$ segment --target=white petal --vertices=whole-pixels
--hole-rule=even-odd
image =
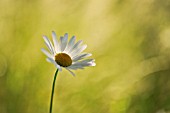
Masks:
[[[62,53],[65,49],[67,44],[68,37],[66,33],[64,37],[60,37],[61,45],[61,51]]]
[[[94,62],[92,62],[91,66],[96,66],[96,63]]]
[[[64,69],[68,70],[74,77],[75,75],[70,69],[66,68]]]
[[[74,49],[76,49],[81,45],[83,41],[81,40],[79,41],[75,44],[74,45],[71,49],[70,47],[70,50],[68,52],[69,55]]]
[[[95,64],[95,60],[93,59],[87,59],[85,60],[80,61],[76,62],[75,62],[70,66],[78,68],[76,67],[82,67],[93,66],[97,65]]]
[[[63,71],[62,70],[61,66],[60,66],[55,62],[56,61],[50,58],[45,59],[49,62],[54,64],[59,70],[59,71]]]
[[[65,52],[67,52],[74,46],[76,38],[74,35],[69,41],[67,46],[66,47]]]
[[[47,61],[54,64],[56,63],[54,59],[53,61],[53,59],[48,57],[49,58],[46,58]]]
[[[66,38],[68,38],[68,33],[65,33],[64,36]]]
[[[62,71],[62,67],[58,65],[59,67],[58,66],[59,71]]]
[[[91,62],[87,62],[89,63],[82,63],[74,64],[71,66],[78,67],[83,67],[92,66],[93,63]]]
[[[40,50],[48,57],[53,58],[53,55],[52,55],[47,51],[43,48]]]
[[[53,31],[52,32],[52,38],[54,43],[54,47],[57,54],[60,49],[59,46],[60,48],[59,43],[57,39],[56,33]]]
[[[74,57],[73,58],[73,62],[75,62],[84,58],[86,58],[92,55],[93,54],[87,53],[83,53],[78,55]]]
[[[85,63],[94,62],[96,60],[92,59],[86,59],[78,62],[76,62],[72,65],[77,64],[81,64]]]
[[[72,57],[76,56],[86,49],[87,45],[82,45],[84,46],[79,47],[71,52],[70,55]]]
[[[45,42],[45,43],[53,55],[54,54],[55,54],[54,48],[50,40],[45,36],[43,36],[43,38]]]
[[[75,43],[76,37],[74,35],[70,40],[68,44],[70,47],[74,45]]]
[[[45,42],[45,44],[50,52],[52,54],[53,54],[53,50],[51,49],[50,45]]]
[[[80,69],[84,69],[83,66],[72,66],[72,65],[66,68],[74,70]]]

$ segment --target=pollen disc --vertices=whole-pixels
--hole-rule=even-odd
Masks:
[[[56,63],[63,67],[67,67],[71,65],[72,64],[72,60],[70,56],[68,54],[64,53],[59,53],[55,55],[55,59]]]

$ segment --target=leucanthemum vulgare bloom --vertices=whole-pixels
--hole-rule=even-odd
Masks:
[[[64,36],[61,36],[59,40],[58,40],[56,35],[54,31],[52,33],[53,44],[48,38],[49,37],[43,36],[46,45],[49,51],[49,52],[47,51],[43,48],[41,49],[43,53],[47,56],[47,61],[54,64],[58,69],[60,71],[62,71],[62,68],[64,68],[68,70],[72,75],[76,75],[70,70],[84,69],[84,67],[91,66],[95,66],[95,60],[93,59],[83,59],[93,55],[89,53],[81,53],[86,49],[87,45],[80,45],[82,44],[82,40],[81,40],[76,43],[75,42],[76,38],[74,35],[68,42],[68,36],[67,32]]]

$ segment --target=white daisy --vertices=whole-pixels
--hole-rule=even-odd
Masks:
[[[88,57],[92,55],[93,54],[87,53],[81,53],[86,49],[87,45],[80,45],[82,44],[82,40],[81,40],[76,43],[75,44],[76,37],[74,36],[68,41],[68,36],[67,32],[63,37],[62,35],[58,41],[57,38],[57,37],[54,31],[53,30],[52,35],[53,43],[49,40],[47,36],[43,36],[45,43],[49,51],[49,52],[47,51],[43,48],[41,49],[43,53],[47,56],[47,61],[54,64],[59,70],[60,71],[62,71],[62,68],[64,68],[68,70],[72,75],[76,75],[70,70],[84,69],[84,67],[91,66],[95,66],[95,60],[93,59],[87,59],[83,60],[83,59]]]

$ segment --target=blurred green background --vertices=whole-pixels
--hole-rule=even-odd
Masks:
[[[59,74],[56,82],[55,93],[53,108],[54,113],[170,113],[170,12],[170,0],[73,0],[0,0],[0,85],[0,113],[48,113],[53,76],[56,70],[54,66],[46,61],[45,56],[39,49],[45,47],[42,37],[42,35],[46,35],[51,38],[51,33],[53,29],[59,36],[64,35],[65,32],[69,33],[69,37],[75,35],[79,41],[81,39],[89,46],[85,51],[93,54],[92,58],[96,58],[96,67],[87,68],[83,70],[76,71],[76,77],[73,77],[70,73],[65,70]]]

